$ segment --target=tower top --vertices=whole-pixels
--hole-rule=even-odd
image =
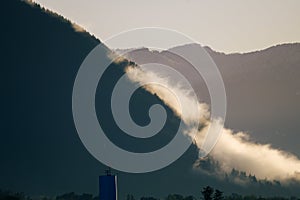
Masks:
[[[109,166],[105,171],[106,176],[111,176],[112,175],[111,170],[111,168]]]

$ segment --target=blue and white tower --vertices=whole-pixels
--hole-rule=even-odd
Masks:
[[[104,172],[107,174],[99,177],[99,200],[117,200],[117,177],[116,175],[112,175],[110,168]]]

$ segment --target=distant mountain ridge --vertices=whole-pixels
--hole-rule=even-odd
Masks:
[[[212,48],[208,46],[204,46],[204,47],[208,53],[216,53],[225,55],[229,56],[230,55],[245,55],[250,54],[261,53],[267,51],[272,50],[276,48],[294,48],[294,47],[299,48],[300,43],[298,42],[296,42],[292,43],[283,43],[267,47],[259,50],[255,50],[246,52],[239,53],[241,52],[227,53],[221,51],[217,51]]]

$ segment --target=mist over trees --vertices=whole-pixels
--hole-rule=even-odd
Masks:
[[[226,182],[233,182],[238,184],[242,184],[247,186],[260,187],[264,187],[268,190],[276,189],[277,188],[281,188],[282,184],[279,180],[271,180],[265,179],[259,180],[261,179],[256,178],[256,176],[251,174],[247,174],[246,172],[237,170],[233,168],[230,173],[226,173],[221,170],[219,162],[215,160],[210,157],[207,157],[207,158],[199,160],[195,163],[194,167],[199,170],[203,172],[219,178],[224,180]]]

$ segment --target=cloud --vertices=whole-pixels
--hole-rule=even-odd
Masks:
[[[249,174],[254,174],[258,179],[282,180],[294,178],[300,180],[298,175],[296,174],[300,172],[300,160],[295,156],[287,152],[277,149],[273,148],[270,144],[262,144],[256,143],[250,140],[250,136],[246,133],[242,132],[234,133],[232,130],[223,128],[221,136],[212,152],[210,154],[213,158],[219,162],[220,166],[223,171],[228,173],[234,168],[241,171],[244,171]]]
[[[35,6],[36,4],[34,1],[30,0],[21,0],[28,4],[32,6]]]
[[[260,144],[252,141],[247,133],[243,132],[238,132],[236,133],[230,129],[222,128],[222,133],[217,143],[209,155],[220,164],[220,171],[229,173],[233,168],[240,171],[243,171],[249,174],[254,174],[258,179],[280,180],[282,181],[292,179],[300,180],[300,160],[294,155],[285,151],[273,148],[270,144]],[[213,123],[209,120],[209,107],[207,104],[193,101],[190,97],[190,91],[184,89],[178,85],[170,84],[170,81],[168,77],[162,77],[155,73],[150,71],[144,71],[137,67],[128,67],[126,71],[127,75],[131,81],[138,83],[141,85],[150,81],[160,84],[149,84],[143,87],[151,93],[156,95],[162,100],[187,124],[199,120],[203,127],[201,130],[197,129],[189,130],[187,134],[191,137],[200,150],[204,141],[207,130],[211,125],[213,129],[215,123]],[[189,111],[190,115],[182,117],[181,106],[186,108]],[[180,96],[183,103],[180,106],[175,96]],[[197,108],[200,111],[201,115],[194,115]],[[170,95],[170,90],[172,90],[177,95]],[[161,84],[167,87],[158,87]]]
[[[85,29],[79,25],[75,23],[72,23],[72,28],[77,32],[85,32]]]
[[[200,121],[200,123],[205,123],[209,116],[209,112],[207,104],[196,101],[192,98],[191,91],[183,88],[179,83],[175,84],[171,84],[168,77],[162,77],[155,73],[156,72],[148,71],[147,72],[142,70],[138,67],[133,67],[131,66],[126,68],[127,75],[129,79],[142,85],[146,83],[152,82],[156,84],[148,84],[143,87],[152,94],[156,94],[159,98],[163,100],[165,104],[172,108],[176,115],[182,119],[186,124],[192,124]],[[185,106],[185,110],[187,111],[188,115],[183,115],[182,110],[182,106]],[[200,116],[198,115],[200,112]]]
[[[124,62],[128,62],[128,59],[125,57],[121,55],[116,51],[109,51],[107,54],[108,58],[112,60],[114,62],[112,63],[119,64]]]

